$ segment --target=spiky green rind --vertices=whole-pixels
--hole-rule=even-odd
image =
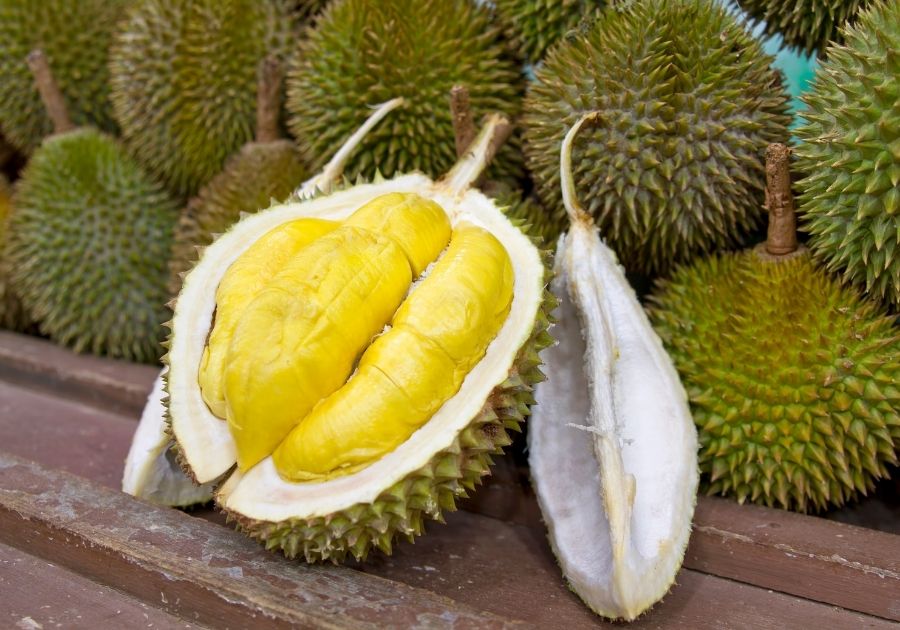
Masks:
[[[9,281],[11,271],[6,250],[6,245],[8,226],[12,209],[12,189],[5,177],[0,174],[0,328],[11,330],[25,330],[29,328],[31,323],[17,295]]]
[[[257,69],[261,60],[269,54],[282,54],[292,33],[287,6],[279,0],[135,0],[116,34],[110,55],[113,108],[128,147],[144,165],[181,195],[191,195],[222,170],[228,157],[253,138],[257,88]]]
[[[523,195],[519,190],[502,193],[496,197],[498,205],[503,209],[504,214],[526,234],[535,239],[540,248],[553,248],[559,236],[566,228],[557,221],[555,215],[550,214],[536,197],[532,195]]]
[[[887,476],[887,464],[896,463],[900,439],[900,331],[879,308],[814,266],[807,251],[777,262],[756,250],[718,256],[678,270],[670,280],[659,283],[650,308],[650,318],[676,365],[689,396],[700,439],[700,464],[705,492],[801,511],[817,510],[840,505],[871,490],[876,479]]]
[[[762,22],[765,26],[765,33],[769,35],[782,34],[785,44],[809,53],[821,53],[831,41],[841,41],[840,29],[852,22],[869,0],[737,0],[740,7],[757,23]]]
[[[172,256],[169,262],[170,274],[170,295],[177,295],[181,286],[181,275],[192,267],[197,259],[197,248],[211,244],[216,235],[223,233],[244,214],[251,214],[271,205],[272,200],[284,200],[308,177],[308,171],[302,163],[293,143],[283,140],[269,143],[250,143],[229,159],[224,170],[207,184],[189,204],[179,218],[175,233]]]
[[[38,322],[42,331],[61,343],[82,351],[146,362],[156,361],[160,354],[161,323],[165,320],[167,264],[178,206],[161,187],[150,179],[113,139],[95,130],[86,128],[47,139],[28,164],[17,189],[16,206],[11,225],[9,253],[14,285],[30,315]]]
[[[346,165],[345,171],[352,180],[359,174],[371,179],[377,167],[386,176],[418,170],[434,178],[449,170],[456,160],[448,93],[456,83],[467,86],[475,119],[488,112],[500,112],[513,117],[520,110],[522,79],[486,9],[466,0],[339,0],[326,6],[309,38],[299,41],[287,76],[289,125],[312,169],[318,169],[371,113],[370,107],[400,96],[407,99],[403,107],[392,112],[385,122],[369,133]],[[513,142],[502,149],[497,160],[502,172],[518,172],[520,164]]]
[[[806,230],[811,234],[810,247],[830,270],[841,272],[844,278],[894,305],[900,305],[900,104],[900,3],[883,2],[862,13],[857,25],[845,31],[847,45],[833,47],[817,73],[812,89],[805,99],[808,109],[801,113],[806,122],[796,132],[801,141],[796,150],[798,171],[806,176],[797,183],[800,189],[799,208]]]
[[[411,541],[423,532],[426,518],[443,522],[442,512],[455,510],[457,500],[467,497],[490,471],[493,456],[511,443],[509,431],[519,431],[533,401],[533,386],[544,379],[538,352],[554,342],[547,330],[550,323],[548,314],[556,307],[555,297],[545,291],[544,303],[539,313],[530,338],[519,352],[509,377],[494,390],[481,411],[447,448],[435,454],[428,464],[386,490],[372,503],[362,503],[328,516],[309,519],[291,519],[276,523],[257,521],[226,510],[227,519],[236,523],[238,529],[264,544],[269,549],[279,549],[291,558],[299,557],[308,562],[330,561],[337,564],[349,559],[364,560],[373,548],[389,555],[398,537]]]
[[[527,61],[534,63],[539,61],[553,44],[582,23],[586,23],[595,18],[607,3],[603,0],[495,0],[494,4],[497,15],[505,34],[513,43],[520,56]]]
[[[541,198],[562,225],[566,222],[559,181],[559,149],[565,133],[586,112],[596,111],[599,119],[584,127],[574,145],[573,172],[579,201],[594,217],[604,237],[630,272],[658,273],[698,253],[730,246],[761,220],[764,184],[762,152],[768,143],[788,139],[787,95],[758,42],[724,9],[705,0],[673,0],[662,4],[646,0],[605,10],[589,32],[561,43],[549,52],[526,97],[524,122],[527,160]]]
[[[108,49],[116,23],[129,0],[0,0],[0,124],[0,128],[9,141],[23,153],[30,154],[53,129],[25,60],[32,50],[39,47],[44,51],[55,79],[63,94],[70,116],[75,124],[97,126],[110,131],[115,129],[109,101]]]

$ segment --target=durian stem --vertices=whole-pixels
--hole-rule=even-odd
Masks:
[[[52,74],[47,58],[42,49],[35,49],[27,57],[27,64],[33,75],[42,101],[54,128],[54,134],[60,134],[73,130],[75,126],[72,122],[62,93]]]
[[[372,129],[386,116],[395,109],[404,105],[404,100],[401,96],[376,106],[374,111],[360,127],[341,147],[320,173],[306,181],[297,189],[296,194],[301,200],[311,198],[319,191],[328,192],[337,179],[341,177],[345,165],[349,157]]]
[[[258,74],[256,116],[256,127],[255,138],[258,143],[274,142],[279,140],[278,123],[281,87],[283,76],[282,65],[276,56],[270,55],[260,62]]]
[[[474,121],[472,116],[468,89],[462,85],[456,85],[451,88],[450,102],[457,158],[461,159],[475,138],[476,132]]]
[[[572,224],[578,223],[591,224],[593,220],[591,216],[580,204],[577,198],[572,168],[572,148],[574,140],[584,123],[595,120],[599,117],[599,112],[590,112],[583,115],[568,131],[562,142],[560,160],[560,182],[564,206]]]
[[[781,143],[773,143],[766,148],[766,207],[769,213],[769,219],[766,250],[770,255],[786,255],[795,252],[798,248],[794,200],[791,189],[791,180],[789,167],[791,152],[790,148]]]
[[[475,183],[512,132],[512,126],[506,117],[495,113],[487,116],[483,127],[464,155],[444,177],[441,183],[442,188],[454,196],[460,196]]]

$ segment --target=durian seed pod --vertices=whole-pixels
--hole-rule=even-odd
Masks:
[[[548,49],[568,33],[596,18],[608,3],[604,0],[495,0],[494,4],[498,19],[502,25],[505,34],[513,43],[519,55],[527,62],[536,63],[543,58]]]
[[[788,166],[790,150],[776,143],[767,150],[769,237],[766,244],[742,252],[717,255],[676,271],[670,279],[659,282],[651,301],[650,315],[686,384],[700,436],[700,464],[704,492],[732,496],[740,502],[747,501],[804,512],[840,506],[872,489],[876,480],[887,475],[889,465],[896,464],[900,430],[900,329],[877,305],[832,278],[814,264],[808,251],[796,243]]]
[[[367,105],[399,96],[407,100],[407,106],[391,118],[391,123],[374,131],[347,165],[347,176],[354,181],[357,177],[372,178],[377,171],[388,177],[417,170],[433,178],[447,171],[455,162],[451,113],[447,107],[447,95],[455,84],[468,86],[472,110],[477,116],[497,111],[511,118],[519,114],[524,80],[487,8],[469,0],[338,0],[325,6],[308,37],[298,41],[289,63],[286,106],[289,128],[311,166],[320,169],[333,147],[355,130],[368,115]],[[521,155],[515,137],[502,150],[489,176],[514,179],[522,175]]]
[[[0,129],[11,144],[26,155],[30,155],[54,128],[35,87],[33,78],[23,61],[33,48],[40,47],[44,50],[64,98],[64,102],[76,124],[94,126],[109,132],[115,131],[109,99],[108,50],[114,28],[129,0],[81,0],[75,3],[68,0],[1,0],[0,6]]]
[[[816,53],[822,54],[830,43],[842,41],[842,29],[854,23],[859,13],[871,0],[794,0],[788,3],[781,0],[737,0],[739,6],[758,24],[763,24],[765,33],[769,35],[781,35],[787,45],[801,50],[809,54]]]
[[[58,342],[78,350],[151,363],[160,357],[161,325],[165,318],[166,267],[176,215],[176,204],[157,183],[150,179],[112,138],[93,128],[75,128],[42,51],[35,51],[27,57],[58,133],[48,137],[33,155],[18,182],[7,250],[13,287],[41,331]]]
[[[632,620],[664,596],[674,582],[688,543],[698,482],[696,454],[697,436],[679,377],[613,253],[601,239],[590,214],[577,202],[572,164],[573,142],[585,122],[603,122],[603,114],[586,114],[575,123],[562,142],[560,162],[561,193],[571,222],[567,233],[559,239],[552,290],[559,300],[558,321],[550,331],[559,343],[542,352],[548,378],[535,389],[536,402],[529,425],[529,462],[536,494],[553,550],[571,588],[600,616]]]
[[[858,23],[844,31],[846,44],[832,46],[804,100],[808,107],[801,113],[804,123],[798,128],[797,169],[803,176],[799,182],[799,209],[804,230],[810,234],[810,247],[816,258],[830,270],[842,274],[843,279],[896,308],[900,307],[900,108],[900,81],[900,3],[888,1],[874,3],[860,14]]]
[[[292,37],[292,25],[285,0],[134,0],[117,31],[110,53],[112,105],[126,144],[139,161],[181,196],[190,196],[222,170],[228,157],[253,138],[258,64],[270,53],[282,57]]]
[[[178,219],[169,266],[170,271],[169,290],[172,296],[179,294],[182,275],[191,268],[197,259],[197,251],[211,243],[217,235],[223,233],[244,214],[249,214],[269,206],[273,200],[284,200],[308,175],[308,170],[302,162],[294,143],[279,136],[279,121],[282,79],[281,61],[270,55],[260,63],[257,93],[257,104],[255,140],[246,144],[228,160],[223,171],[214,177],[189,203]]]
[[[8,228],[13,210],[13,192],[11,186],[4,176],[0,174],[0,328],[17,331],[27,331],[32,327],[32,323],[10,281],[11,270],[6,249]]]
[[[629,273],[660,274],[692,256],[737,244],[762,221],[761,205],[764,188],[764,167],[759,147],[788,138],[787,95],[760,44],[726,9],[706,0],[672,0],[664,3],[642,0],[604,11],[588,31],[566,39],[548,53],[527,93],[524,120],[527,161],[540,197],[553,214],[559,230],[565,229],[566,216],[559,192],[557,150],[568,128],[586,111],[597,111],[601,121],[579,137],[574,156],[576,186],[580,199]]]

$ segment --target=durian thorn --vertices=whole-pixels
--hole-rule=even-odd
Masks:
[[[72,130],[76,128],[72,122],[62,93],[54,78],[46,56],[42,50],[38,48],[31,51],[26,59],[29,68],[35,79],[36,86],[48,115],[52,122],[55,134],[61,134]]]
[[[265,143],[274,142],[280,139],[278,128],[280,97],[283,75],[283,69],[280,60],[274,55],[269,55],[260,62],[258,70],[255,141],[259,143]]]
[[[770,255],[781,256],[793,253],[798,249],[794,198],[791,189],[790,164],[791,149],[782,143],[773,143],[766,148],[766,180],[765,201],[769,216],[766,250]]]
[[[455,85],[451,88],[450,97],[450,103],[457,158],[462,158],[467,150],[471,145],[476,135],[476,131],[470,105],[469,91],[464,85]]]
[[[508,138],[512,131],[512,126],[507,118],[500,114],[494,113],[485,117],[484,125],[475,139],[471,144],[465,154],[443,178],[440,183],[441,188],[452,196],[459,197],[476,182],[502,145]]]
[[[599,119],[601,113],[596,111],[584,114],[568,131],[562,143],[560,157],[560,182],[564,206],[572,224],[579,224],[592,225],[593,221],[592,217],[580,204],[577,198],[572,168],[572,148],[575,138],[583,125],[587,122]]]
[[[301,199],[312,198],[319,191],[327,192],[336,181],[342,176],[344,167],[350,156],[371,130],[385,117],[396,108],[404,106],[405,102],[402,97],[397,97],[374,107],[374,111],[340,148],[320,173],[303,183],[295,194]]]

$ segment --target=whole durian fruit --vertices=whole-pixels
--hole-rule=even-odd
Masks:
[[[401,96],[406,99],[406,107],[393,113],[390,122],[372,132],[346,166],[348,178],[355,179],[359,174],[370,179],[378,169],[385,176],[417,170],[435,178],[455,164],[453,127],[447,97],[453,85],[462,84],[469,89],[475,115],[493,111],[515,116],[520,106],[521,76],[486,8],[467,0],[338,0],[325,7],[309,37],[299,42],[287,75],[289,126],[307,161],[315,168],[321,167],[333,147],[344,140],[367,118],[371,105]],[[497,161],[509,172],[518,152],[509,146],[503,148]]]
[[[566,223],[559,190],[558,148],[567,129],[585,112],[598,111],[598,119],[580,135],[575,146],[574,173],[579,198],[595,219],[606,240],[630,272],[658,273],[695,254],[735,244],[745,232],[759,224],[764,175],[759,147],[788,137],[787,96],[760,45],[725,9],[706,0],[673,0],[663,3],[644,0],[605,10],[587,33],[562,42],[549,52],[526,96],[524,123],[527,160],[541,198],[555,216],[558,227]]]
[[[12,188],[4,176],[0,175],[0,328],[12,330],[25,330],[29,328],[30,321],[18,297],[10,283],[10,275],[11,271],[6,250],[7,233],[13,207]]]
[[[170,294],[177,295],[181,285],[181,275],[189,269],[197,259],[197,248],[210,244],[218,234],[223,233],[245,213],[249,214],[269,206],[273,199],[281,200],[287,198],[309,174],[294,144],[278,136],[278,121],[281,87],[281,65],[275,57],[269,57],[261,63],[257,107],[257,123],[255,140],[245,145],[228,160],[223,171],[202,188],[180,215],[175,232],[172,256],[169,262],[170,274]]]
[[[700,462],[705,492],[801,511],[817,510],[840,505],[871,490],[876,480],[887,475],[887,465],[898,462],[896,448],[900,440],[900,335],[893,319],[853,289],[844,286],[815,265],[807,250],[788,247],[771,254],[772,230],[767,244],[751,250],[718,255],[677,270],[671,278],[659,283],[650,308],[651,319],[677,366],[690,398],[694,419],[700,432]],[[789,176],[785,173],[782,199],[790,199]]]
[[[137,159],[181,195],[191,195],[222,170],[227,158],[253,137],[256,91],[256,72],[260,62],[269,54],[282,54],[291,35],[291,25],[286,4],[280,0],[136,0],[116,33],[110,55],[112,98],[115,117],[122,129],[126,145]]]
[[[93,128],[75,128],[64,118],[53,120],[61,133],[48,137],[31,158],[17,186],[16,205],[10,227],[9,258],[14,286],[30,315],[51,338],[74,349],[140,361],[155,361],[161,354],[162,323],[165,319],[167,266],[177,208],[165,190],[146,175],[113,138]],[[38,53],[28,57],[41,84],[49,75]],[[47,111],[66,113],[59,97]],[[50,92],[59,95],[50,78]]]
[[[737,0],[738,4],[752,19],[765,25],[765,33],[772,35],[778,34],[782,35],[785,43],[792,47],[801,49],[808,53],[822,53],[830,42],[841,39],[840,29],[853,22],[858,13],[872,0]]]
[[[860,15],[858,24],[844,31],[847,44],[832,47],[816,76],[812,89],[805,98],[808,108],[801,113],[806,122],[795,132],[801,141],[797,147],[798,169],[805,177],[797,183],[801,193],[799,202],[805,230],[811,234],[810,246],[817,258],[852,283],[896,306],[900,304],[900,106],[900,3],[889,1],[874,4]]]
[[[51,121],[44,109],[24,60],[32,49],[40,47],[44,50],[74,122],[79,125],[93,125],[109,131],[115,130],[109,99],[108,49],[115,26],[129,0],[0,0],[0,124],[0,128],[9,141],[23,153],[30,154],[53,129]]]
[[[522,58],[533,63],[538,62],[553,44],[584,21],[595,18],[607,3],[605,0],[495,0],[494,4],[497,15],[503,26],[505,34],[511,39]]]

